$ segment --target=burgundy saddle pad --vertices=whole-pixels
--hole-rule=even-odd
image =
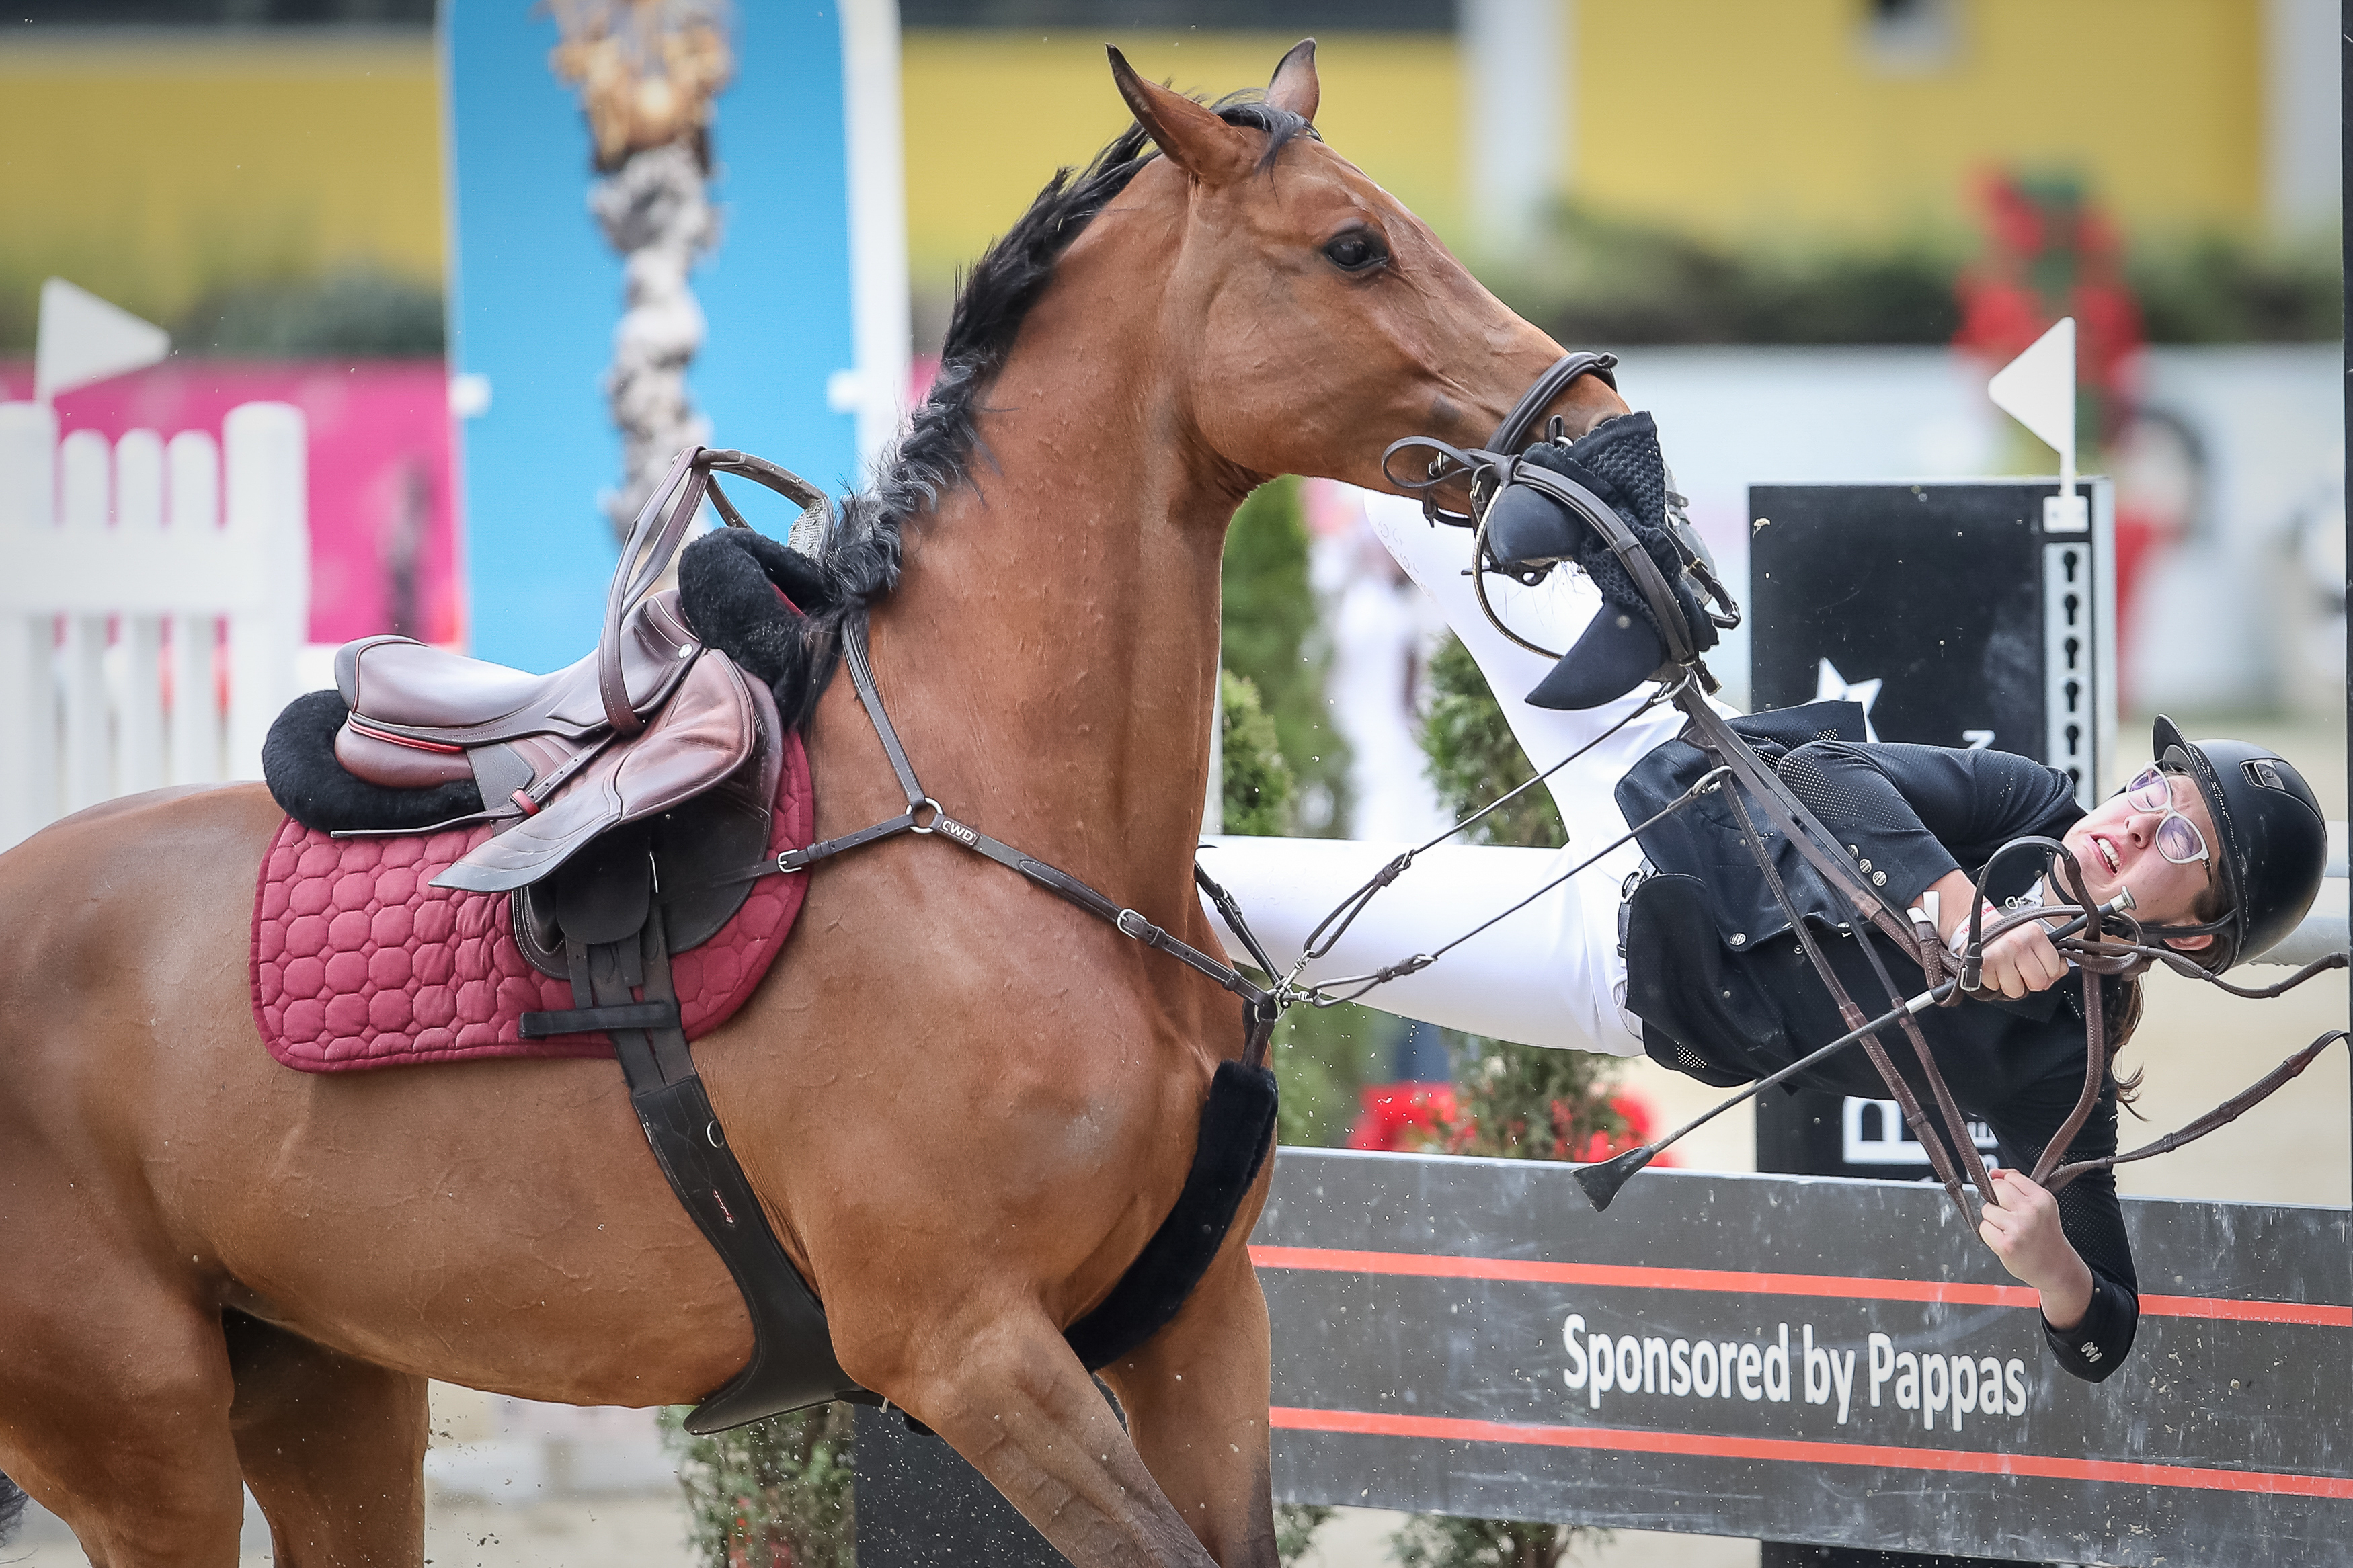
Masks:
[[[601,1033],[524,1041],[517,1028],[522,1013],[575,1007],[570,984],[535,970],[512,939],[508,895],[432,888],[433,879],[492,832],[489,824],[425,836],[338,840],[288,819],[260,863],[252,924],[250,975],[253,1015],[269,1050],[280,1063],[303,1071],[328,1072],[496,1057],[566,1058],[611,1056],[613,1048]],[[777,875],[755,880],[742,908],[714,937],[671,959],[685,1034],[696,1039],[729,1019],[756,986],[788,935],[805,897],[805,875]],[[807,847],[814,836],[813,788],[807,757],[798,734],[787,734],[769,852]]]

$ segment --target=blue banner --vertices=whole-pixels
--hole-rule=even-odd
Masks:
[[[602,385],[624,300],[622,265],[587,210],[593,181],[590,133],[575,95],[547,63],[559,37],[554,17],[527,0],[456,0],[443,8],[442,50],[450,238],[450,363],[459,389],[460,457],[471,650],[480,657],[539,671],[569,663],[595,646],[617,548],[597,496],[621,483],[621,452]],[[837,489],[857,473],[855,418],[828,407],[828,380],[855,367],[841,18],[836,7],[739,6],[733,84],[718,97],[712,142],[721,239],[693,275],[709,336],[688,373],[691,399],[712,422],[712,444],[755,451]]]

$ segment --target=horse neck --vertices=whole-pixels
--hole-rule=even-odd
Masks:
[[[1211,464],[1189,460],[1146,351],[1134,340],[1075,363],[1025,328],[1022,348],[988,389],[971,482],[944,497],[933,514],[910,522],[901,585],[874,618],[876,668],[925,787],[953,814],[1092,880],[1165,922],[1172,916],[1142,901],[1174,886],[1190,905],[1190,866],[1202,816],[1219,647],[1219,574],[1224,531],[1240,493]],[[1121,342],[1095,330],[1088,344]]]

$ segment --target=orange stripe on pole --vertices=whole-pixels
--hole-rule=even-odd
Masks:
[[[2252,1300],[2173,1296],[2144,1295],[2139,1298],[2141,1315],[2278,1323],[2353,1329],[2353,1307],[2263,1300]]]
[[[1894,1446],[1590,1427],[1525,1425],[1483,1420],[1367,1412],[1273,1407],[1270,1423],[1275,1429],[1361,1436],[1402,1436],[1587,1449],[1874,1467],[1948,1473],[1971,1473],[2341,1500],[2353,1499],[2353,1478],[2229,1469],[2157,1463],[2071,1458],[2044,1455],[1915,1448]]]
[[[2036,1306],[2039,1299],[2030,1288],[1959,1282],[1618,1265],[1604,1265],[1254,1245],[1249,1250],[1258,1268],[1514,1282],[1979,1305]],[[2177,1296],[2142,1296],[2143,1315],[2353,1328],[2353,1307]]]

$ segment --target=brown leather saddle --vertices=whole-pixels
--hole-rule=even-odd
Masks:
[[[696,636],[673,590],[658,587],[707,495],[740,527],[744,521],[709,484],[712,471],[744,473],[823,519],[825,495],[786,470],[740,452],[690,449],[678,458],[632,531],[612,581],[598,647],[565,668],[538,676],[391,635],[359,639],[338,650],[334,676],[349,714],[333,740],[334,759],[355,777],[392,788],[417,788],[472,778],[498,831],[435,879],[435,886],[511,894],[512,925],[520,949],[544,973],[569,978],[565,921],[606,935],[662,889],[670,952],[687,951],[716,933],[741,907],[751,883],[728,872],[759,859],[769,837],[785,738],[770,691]]]
[[[710,484],[712,471],[743,473],[821,516],[828,506],[822,492],[783,468],[738,452],[695,448],[681,453],[633,529],[611,584],[599,646],[574,665],[537,676],[397,637],[364,637],[338,650],[334,676],[349,713],[333,743],[335,760],[356,778],[394,788],[417,788],[471,778],[498,832],[436,879],[436,885],[487,893],[533,886],[606,835],[708,798],[702,837],[727,837],[737,864],[757,858],[765,835],[782,737],[771,700],[723,654],[706,647],[682,616],[675,590],[656,590],[708,494],[735,527],[744,521]]]
[[[434,880],[436,886],[509,895],[517,945],[541,970],[572,981],[574,1008],[522,1015],[524,1037],[603,1033],[612,1040],[649,1146],[676,1194],[733,1273],[755,1326],[753,1360],[689,1418],[691,1430],[710,1432],[856,1391],[833,1357],[822,1310],[781,1248],[704,1093],[682,1028],[670,959],[714,935],[744,903],[756,874],[778,872],[767,853],[786,739],[770,689],[699,637],[671,590],[658,588],[707,495],[732,528],[749,526],[711,481],[714,471],[743,475],[799,504],[812,527],[830,520],[827,497],[790,472],[739,451],[691,448],[681,454],[635,523],[612,581],[597,649],[565,669],[536,676],[395,637],[366,637],[339,650],[335,679],[349,713],[333,739],[334,760],[359,780],[402,790],[474,780],[488,819],[501,826]]]

